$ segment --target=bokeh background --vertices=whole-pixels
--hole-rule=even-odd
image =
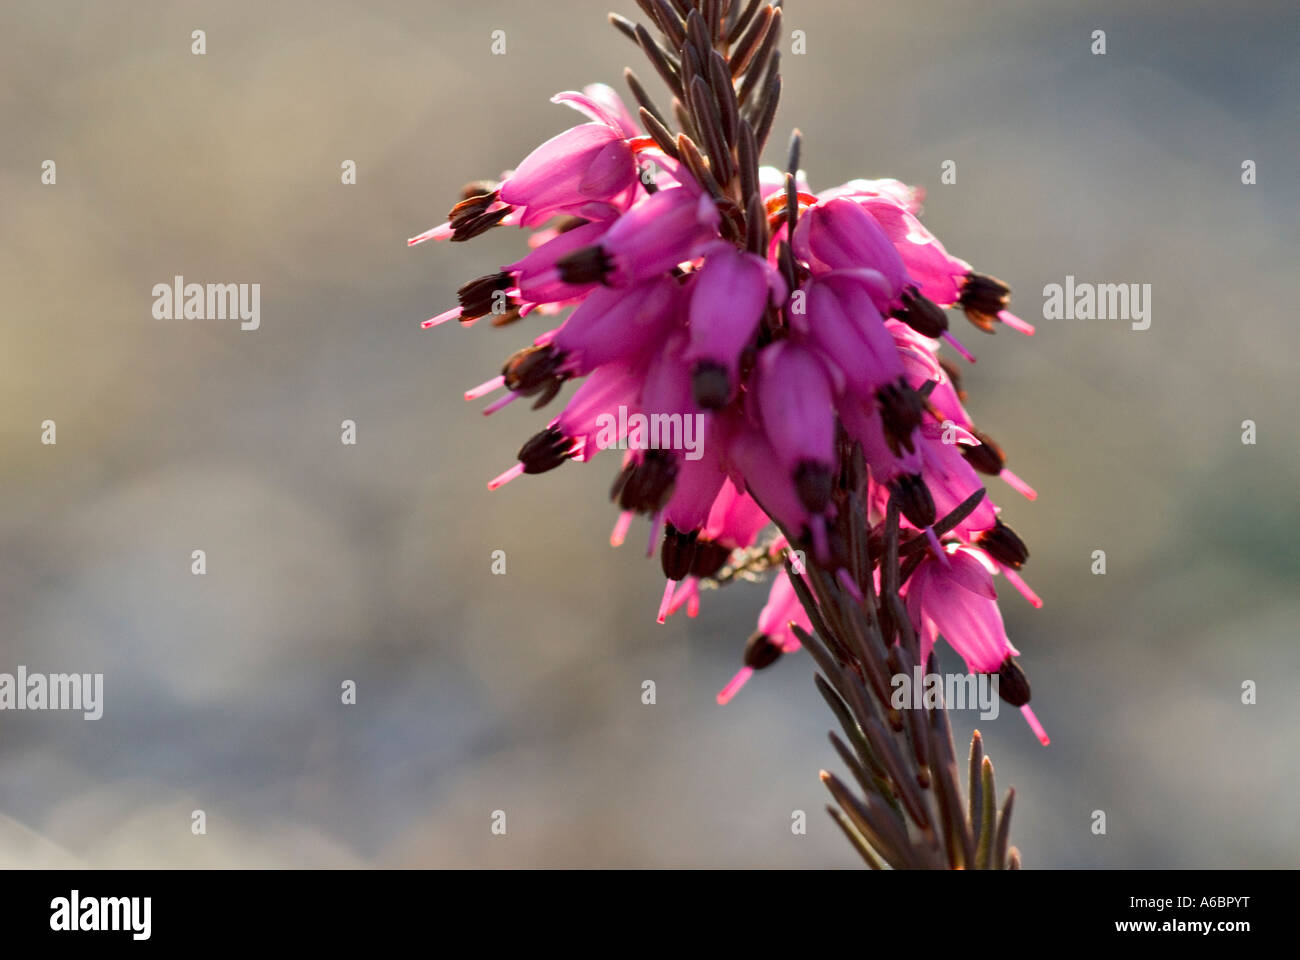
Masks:
[[[459,396],[532,335],[526,328],[420,331],[419,321],[452,305],[458,284],[517,257],[523,237],[501,230],[470,244],[406,249],[405,238],[439,221],[465,180],[495,175],[576,118],[548,96],[644,66],[596,2],[10,2],[0,7],[0,304],[0,670],[104,672],[105,716],[0,712],[0,866],[852,867],[856,859],[826,816],[817,769],[836,764],[807,656],[788,657],[721,709],[712,696],[733,672],[766,590],[744,584],[708,596],[699,619],[653,623],[661,581],[639,525],[622,551],[609,550],[611,459],[485,490],[543,418],[518,404],[487,421]],[[785,56],[786,94],[767,161],[779,163],[790,127],[801,127],[813,186],[891,175],[928,188],[926,222],[954,252],[1011,283],[1037,337],[962,331],[980,360],[967,374],[971,410],[1042,495],[1030,505],[994,481],[990,489],[1034,552],[1025,574],[1047,602],[1036,612],[1007,590],[1003,609],[1054,744],[1041,749],[1013,709],[991,722],[955,715],[959,738],[980,725],[1002,782],[1018,787],[1014,837],[1029,867],[1298,866],[1298,610],[1295,273],[1300,202],[1300,13],[1293,4],[957,2],[790,0],[787,27],[806,31],[807,56]],[[197,282],[261,283],[262,329],[241,333],[237,321],[154,320],[151,287],[178,274]],[[1065,279],[1153,285],[1151,329],[1106,320],[1041,322],[1042,287]],[[193,549],[207,551],[207,576],[190,575]],[[340,444],[342,420],[357,421],[358,445]],[[42,420],[57,421],[57,446],[40,444]],[[808,835],[791,835],[794,809],[808,811]],[[1107,55],[1089,53],[1093,29],[1107,31]],[[489,54],[492,30],[506,31],[507,55]],[[1240,184],[1242,161],[1257,162],[1258,185]],[[192,30],[206,30],[207,55],[191,55]],[[206,811],[207,836],[191,835],[192,810]],[[357,705],[340,704],[340,683],[357,682]],[[1258,444],[1241,444],[1242,420],[1258,423]],[[1095,549],[1107,551],[1107,575],[1089,573]],[[508,814],[505,838],[488,830],[496,809]],[[657,682],[657,705],[640,703],[642,681]],[[40,184],[45,159],[57,161],[57,185]],[[342,161],[356,161],[357,184],[340,184]],[[1244,680],[1258,683],[1258,704],[1240,703]],[[939,183],[944,160],[957,162],[957,184]],[[1107,835],[1091,834],[1092,811],[1106,811]],[[507,552],[507,575],[489,572],[496,549]]]

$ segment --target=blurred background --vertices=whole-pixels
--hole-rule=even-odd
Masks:
[[[607,1],[109,3],[17,0],[0,7],[0,304],[0,672],[103,672],[105,714],[0,712],[0,866],[195,867],[852,867],[857,861],[825,813],[819,767],[837,768],[807,655],[786,657],[723,709],[712,698],[735,670],[766,588],[741,584],[707,596],[699,618],[653,622],[662,582],[640,522],[621,551],[609,549],[611,460],[484,489],[546,417],[518,404],[487,421],[460,397],[541,327],[420,330],[418,322],[453,305],[457,285],[518,257],[524,237],[502,229],[471,243],[407,248],[404,239],[440,221],[465,180],[496,176],[578,116],[546,101],[553,92],[651,70],[605,20]],[[1040,326],[1036,338],[956,328],[980,360],[966,375],[970,411],[1041,494],[1031,505],[994,480],[989,490],[1034,554],[1024,573],[1047,603],[1037,612],[1004,588],[1003,610],[1053,745],[1042,749],[1012,708],[993,721],[954,714],[959,739],[979,724],[1002,784],[1018,788],[1014,837],[1027,867],[1279,867],[1300,865],[1297,484],[1295,267],[1300,215],[1300,13],[1293,4],[790,1],[786,28],[806,31],[807,55],[784,57],[786,93],[766,162],[781,163],[789,128],[800,126],[813,187],[888,175],[928,188],[925,221],[952,252],[1013,285],[1017,312]],[[1135,333],[1124,320],[1042,321],[1042,288],[1069,275],[1086,282],[1152,284],[1152,327]],[[261,330],[241,333],[237,320],[154,320],[152,287],[180,274],[189,282],[261,283]],[[791,811],[808,811],[808,835],[791,834]],[[342,420],[357,422],[357,445],[340,444]],[[206,551],[207,575],[190,574],[193,550]],[[491,574],[491,551],[506,551],[507,574]],[[191,811],[206,812],[207,835],[191,834]],[[492,30],[506,31],[506,55],[491,55]],[[1258,444],[1242,445],[1244,419],[1257,422]],[[57,422],[57,445],[40,443],[45,419]],[[57,184],[41,184],[42,161],[56,161]],[[1241,185],[1244,160],[1257,163],[1257,185]],[[507,813],[507,835],[490,833],[494,810]],[[206,55],[190,53],[194,29],[206,31]],[[1090,54],[1095,29],[1106,30],[1106,55]],[[357,683],[356,706],[339,702],[345,680]],[[1106,811],[1106,836],[1091,833],[1093,810]],[[656,681],[657,704],[641,703],[642,681]],[[1097,549],[1107,552],[1106,576],[1089,572]],[[1258,684],[1258,704],[1240,703],[1246,680]],[[339,182],[345,160],[356,161],[356,185]]]

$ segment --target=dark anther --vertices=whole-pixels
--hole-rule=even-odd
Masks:
[[[760,670],[772,665],[782,654],[782,648],[766,635],[756,632],[749,639],[745,647],[743,661],[744,665],[754,670]]]
[[[468,190],[475,185],[471,184],[465,188],[466,192],[463,199],[450,209],[448,219],[453,228],[483,215],[498,198],[495,188],[490,186],[488,190],[481,193],[469,194]]]
[[[495,199],[498,186],[496,182],[484,180],[470,181],[462,187],[461,192],[462,201],[467,201],[479,197],[490,196]]]
[[[520,350],[507,359],[502,369],[506,388],[525,397],[532,396],[549,389],[555,381],[563,381],[567,376],[561,369],[564,357],[552,344],[541,346],[531,346]]]
[[[997,314],[1008,306],[1011,292],[1009,287],[1001,281],[993,277],[972,272],[967,277],[959,298],[959,302],[970,322],[985,332],[993,333]]]
[[[460,319],[462,322],[493,314],[500,316],[507,314],[515,307],[514,301],[501,293],[516,283],[510,274],[498,273],[484,276],[468,282],[459,288],[457,296],[462,310]],[[497,304],[501,304],[502,309],[496,309]]]
[[[794,479],[796,490],[803,505],[810,513],[819,514],[825,511],[830,502],[833,488],[833,478],[830,470],[826,465],[811,461],[803,461],[796,469]]]
[[[899,500],[901,513],[914,527],[921,528],[932,526],[936,520],[936,508],[929,490],[921,476],[904,474],[900,476],[890,483],[890,489]]]
[[[646,452],[640,463],[634,465],[619,493],[619,505],[624,510],[629,510],[644,514],[652,514],[662,509],[672,495],[676,477],[676,462],[672,454],[663,450],[653,449]]]
[[[963,380],[962,370],[954,363],[945,357],[939,358],[940,366],[947,375],[959,400],[964,402],[967,396],[962,386]]]
[[[613,267],[609,257],[599,245],[591,245],[577,250],[559,259],[556,263],[561,279],[567,284],[580,285],[602,282]]]
[[[1009,655],[1003,662],[998,672],[999,684],[998,690],[1000,698],[1015,707],[1025,706],[1030,700],[1030,687],[1028,679],[1022,668]]]
[[[880,388],[877,393],[886,440],[895,455],[900,455],[903,448],[910,452],[914,450],[912,434],[922,421],[924,409],[921,399],[903,377],[896,382]]]
[[[972,468],[981,473],[993,476],[1000,474],[1005,464],[1005,455],[999,446],[987,435],[976,429],[971,429],[972,435],[980,441],[980,445],[976,446],[961,444],[961,452]]]
[[[730,398],[730,380],[727,369],[720,364],[707,361],[699,361],[692,370],[692,385],[693,397],[698,406],[706,410],[717,410],[725,406]]]
[[[524,466],[524,474],[537,474],[546,472],[560,466],[569,456],[572,451],[573,442],[553,426],[540,432],[526,442],[520,450],[517,458]]]
[[[921,335],[931,338],[939,338],[948,328],[948,320],[945,311],[932,301],[918,292],[914,286],[902,294],[902,307],[893,314]]]
[[[696,550],[698,530],[684,533],[667,523],[661,551],[661,563],[664,574],[670,580],[679,581],[687,577],[690,573]]]
[[[998,519],[992,529],[982,532],[977,539],[976,544],[998,562],[1015,569],[1020,569],[1029,556],[1026,545],[1011,528]]]
[[[481,215],[453,224],[453,234],[450,238],[451,242],[462,242],[470,240],[480,235],[498,224],[513,211],[513,207],[507,206],[499,210]]]
[[[732,552],[731,548],[712,540],[701,539],[697,541],[695,556],[690,569],[690,575],[700,578],[709,578],[717,574],[726,564]]]

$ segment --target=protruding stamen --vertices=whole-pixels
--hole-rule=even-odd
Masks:
[[[660,625],[665,623],[677,581],[670,579],[666,581],[666,586],[661,601],[656,620]]]
[[[666,611],[667,616],[672,616],[689,600],[693,600],[694,609],[698,612],[698,590],[696,586],[697,580],[693,577],[683,580],[675,592]],[[690,613],[688,608],[688,615],[693,617],[695,614]]]
[[[445,222],[414,237],[407,239],[408,247],[416,245],[432,239],[440,240],[449,238],[452,234],[452,228],[450,222]]]
[[[1043,607],[1043,601],[1028,585],[1018,573],[1006,565],[999,563],[998,566],[1000,571],[1013,586],[1037,609]]]
[[[647,558],[653,557],[659,538],[662,527],[662,511],[654,514],[652,519],[646,554]]]
[[[976,361],[976,357],[970,353],[950,331],[944,331],[940,337],[951,346],[965,359],[970,363],[974,364]]]
[[[1002,310],[998,312],[997,317],[1003,324],[1026,335],[1031,336],[1035,334],[1036,328],[1031,324],[1018,317],[1007,310]]]
[[[1036,500],[1038,496],[1036,490],[1029,485],[1015,474],[1007,469],[1003,468],[998,475],[1006,483],[1029,500],[1032,501]]]
[[[620,514],[611,534],[610,541],[611,546],[616,548],[621,546],[624,542],[628,531],[634,517],[634,511],[623,511]]]
[[[741,668],[722,690],[716,695],[716,700],[719,705],[725,705],[736,695],[754,673],[754,669],[746,666]]]
[[[511,392],[498,399],[484,408],[483,413],[487,417],[520,398],[520,393]]]
[[[504,376],[499,375],[489,380],[464,392],[464,400],[471,401],[480,398],[498,390],[504,386]]]
[[[525,465],[521,462],[516,464],[489,482],[488,487],[489,490],[495,490],[523,474]]]
[[[422,329],[429,329],[438,326],[455,319],[459,319],[462,313],[462,308],[458,306],[448,310],[425,321],[421,324]]]
[[[1050,739],[1044,728],[1029,705],[1030,704],[1026,704],[1020,707],[1022,714],[1037,737],[1042,745],[1046,746],[1050,744]]]

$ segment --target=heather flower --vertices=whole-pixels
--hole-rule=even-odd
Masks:
[[[683,358],[691,364],[694,394],[702,407],[718,409],[735,400],[740,386],[741,353],[754,337],[769,301],[785,302],[784,282],[762,258],[736,249],[731,245],[719,242],[713,246],[693,281],[688,326],[691,345]]]
[[[1029,553],[984,489],[981,475],[996,475],[1032,500],[1036,493],[1005,467],[1005,454],[972,419],[958,367],[941,350],[975,361],[949,328],[947,309],[960,309],[980,330],[1034,330],[1009,311],[1010,288],[950,253],[921,221],[923,190],[891,179],[860,179],[815,193],[800,165],[802,141],[796,130],[785,170],[758,165],[780,101],[780,8],[757,0],[646,0],[640,4],[661,36],[612,14],[613,24],[640,47],[667,86],[673,110],[662,111],[633,72],[626,75],[638,106],[635,116],[611,89],[600,84],[554,97],[590,120],[555,135],[497,181],[469,184],[443,224],[414,238],[464,241],[500,225],[531,231],[528,254],[459,288],[456,305],[424,325],[488,318],[498,327],[538,315],[557,319],[504,362],[500,375],[465,393],[468,400],[505,390],[484,412],[492,413],[522,396],[543,408],[569,380],[582,381],[561,412],[521,447],[515,464],[488,487],[627,445],[610,494],[619,511],[610,542],[620,546],[638,516],[646,519],[666,582],[657,614],[660,623],[681,607],[694,616],[707,589],[771,574],[770,592],[736,675],[717,697],[727,702],[755,672],[805,645],[816,656],[827,696],[858,748],[903,722],[885,714],[884,673],[931,662],[940,635],[976,673],[991,673],[1046,743],[1028,703],[1028,685],[1004,628],[992,578],[1002,575],[1037,606],[1041,603],[1019,575]],[[839,822],[865,855],[899,865],[1004,865],[1016,859],[942,801],[949,831],[940,844],[914,791],[925,781],[956,795],[947,772],[933,765],[943,722],[909,719],[902,727],[926,776],[880,767],[887,746],[846,757],[865,783],[890,783],[925,839],[912,848],[898,846],[899,828],[875,822],[827,779],[844,812]],[[700,424],[698,451],[646,445],[629,415]]]
[[[934,557],[923,560],[903,588],[907,609],[920,638],[922,659],[928,659],[939,634],[963,657],[971,671],[998,675],[1000,681],[999,695],[1013,705],[1019,707],[1040,740],[1047,745],[1048,737],[1029,706],[1029,684],[1013,658],[1020,655],[1007,637],[990,569],[992,562],[976,548],[953,544],[946,549],[947,563],[940,563]]]

